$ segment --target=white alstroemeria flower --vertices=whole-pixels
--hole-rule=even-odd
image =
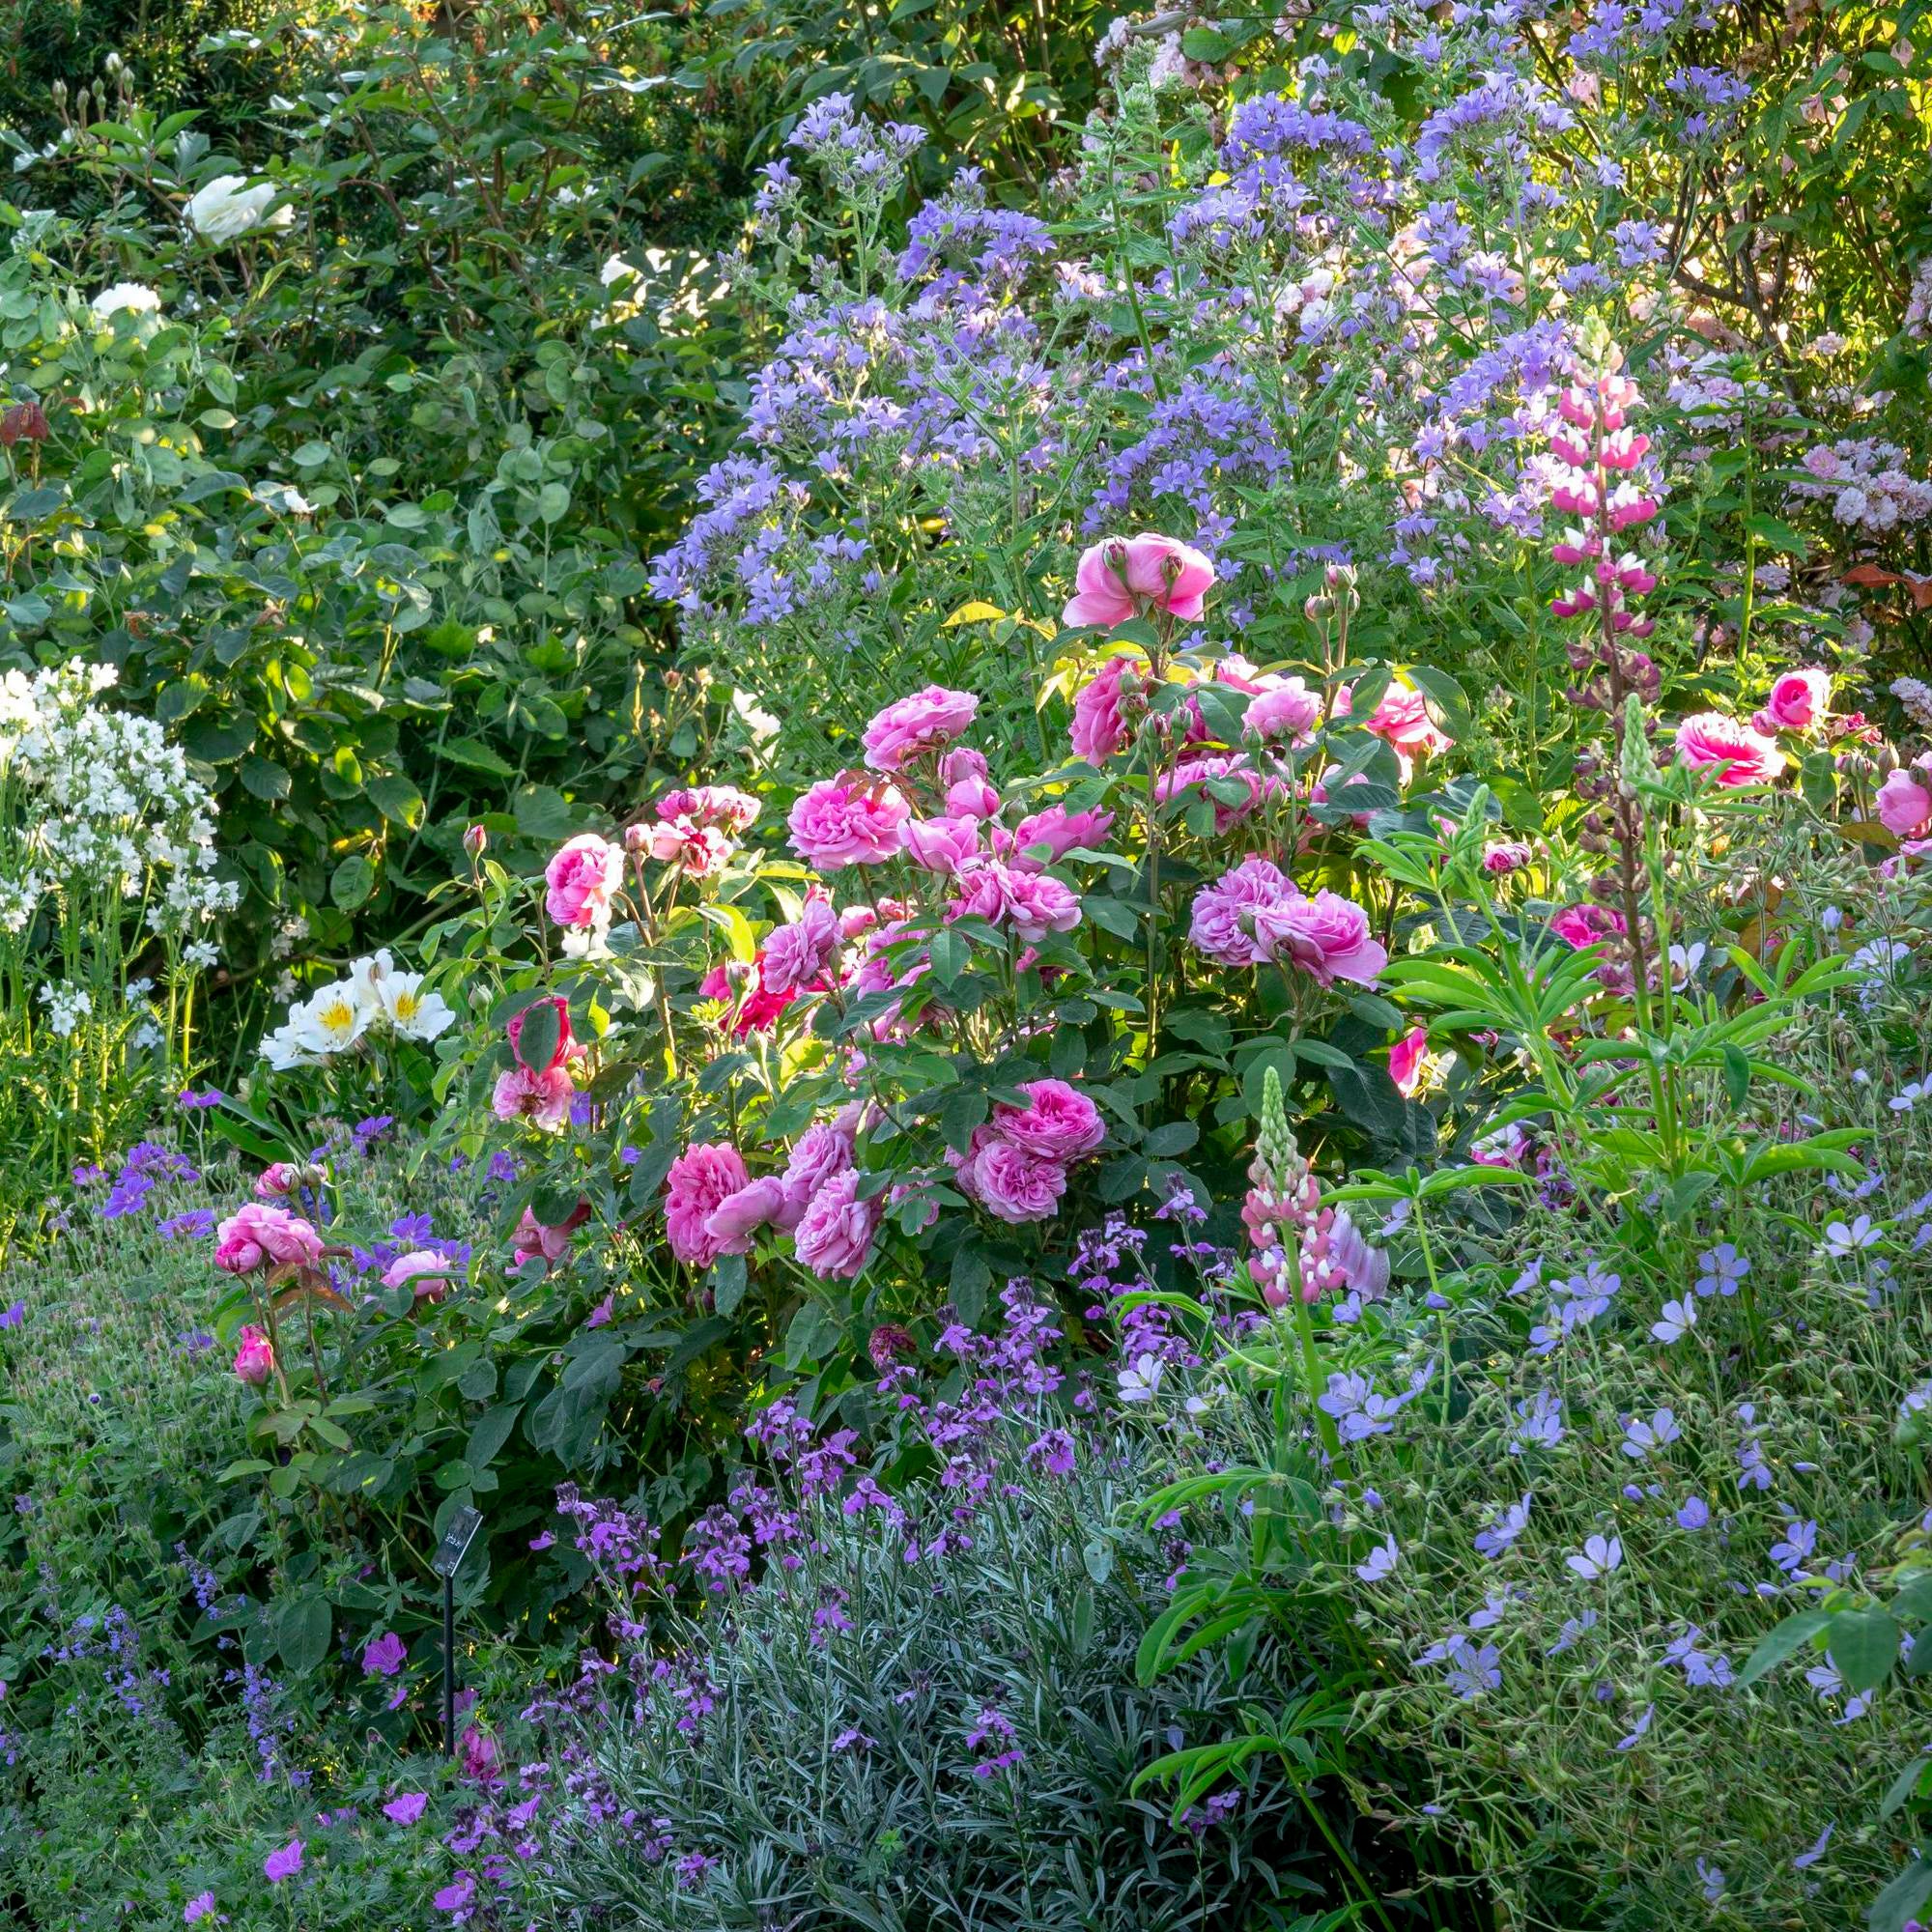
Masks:
[[[1160,1387],[1165,1366],[1161,1358],[1150,1352],[1143,1352],[1128,1366],[1117,1371],[1118,1391],[1121,1400],[1129,1403],[1151,1403]]]
[[[271,1069],[278,1072],[320,1064],[321,1056],[305,1049],[298,1041],[293,1025],[289,1023],[271,1033],[261,1041],[259,1051]]]
[[[245,176],[224,174],[207,183],[189,201],[185,216],[190,227],[205,240],[222,245],[261,230],[285,230],[294,224],[296,211],[287,204],[272,208],[283,189],[271,181],[249,185]]]
[[[324,1056],[349,1048],[358,1042],[381,1009],[373,1000],[360,996],[355,982],[345,980],[320,989],[310,1000],[292,1010],[287,1029],[299,1049]]]
[[[438,991],[421,991],[426,975],[418,973],[393,973],[379,984],[378,995],[384,1010],[399,1037],[425,1041],[436,1039],[455,1022],[456,1015]]]

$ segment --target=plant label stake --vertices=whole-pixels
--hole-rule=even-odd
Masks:
[[[433,1570],[442,1580],[442,1671],[444,1749],[447,1755],[455,1756],[453,1651],[454,1647],[454,1614],[453,1580],[483,1520],[480,1511],[467,1505],[453,1514],[432,1563]]]

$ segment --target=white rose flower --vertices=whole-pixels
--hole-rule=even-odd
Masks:
[[[157,313],[161,305],[159,294],[149,286],[134,282],[119,282],[104,289],[94,298],[89,305],[97,320],[107,321],[120,312],[138,315]]]
[[[283,190],[273,182],[262,182],[251,186],[242,175],[222,175],[209,182],[191,197],[185,213],[189,226],[207,241],[222,245],[262,229],[284,230],[294,225],[295,210],[285,203],[269,211]]]

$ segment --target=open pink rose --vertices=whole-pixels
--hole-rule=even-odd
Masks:
[[[949,919],[973,914],[1030,945],[1037,945],[1050,933],[1070,931],[1081,923],[1080,901],[1071,889],[1048,873],[1024,871],[995,859],[973,861],[957,877],[958,895],[946,910]]]
[[[1807,734],[1822,725],[1829,711],[1832,681],[1830,673],[1819,668],[1803,668],[1785,672],[1775,681],[1765,705],[1752,718],[1753,728],[1767,737],[1780,731]]]
[[[512,1056],[518,1065],[534,1073],[545,1073],[563,1065],[576,1047],[572,1032],[567,999],[560,995],[553,995],[536,1001],[511,1016],[506,1024],[506,1033]],[[557,1032],[554,1047],[541,1065],[533,1065],[523,1053],[522,1040],[527,1016],[545,1004],[556,1010]]]
[[[551,919],[560,926],[580,930],[595,930],[609,926],[612,897],[623,877],[623,849],[588,832],[569,839],[553,857],[546,867],[546,909]]]
[[[639,843],[658,862],[672,866],[690,877],[703,880],[721,873],[732,854],[732,843],[717,826],[700,824],[688,817],[681,816],[650,825],[631,828]]]
[[[1694,714],[1680,722],[1675,738],[1678,763],[1696,769],[1715,770],[1720,788],[1731,788],[1775,781],[1786,762],[1774,741],[1743,722],[1714,711]]]
[[[797,991],[776,992],[764,981],[765,954],[761,950],[751,964],[736,961],[712,967],[700,982],[699,993],[705,999],[736,1003],[728,1007],[719,1024],[727,1025],[735,1037],[769,1031],[797,996]],[[734,983],[734,978],[742,978],[742,983]]]
[[[862,1200],[858,1193],[861,1177],[856,1168],[847,1167],[832,1175],[811,1198],[795,1229],[795,1253],[799,1262],[822,1280],[851,1280],[865,1269],[884,1207],[883,1195]]]
[[[1371,733],[1381,738],[1406,756],[1435,754],[1449,749],[1454,741],[1431,720],[1424,695],[1400,678],[1392,680],[1364,727]]]
[[[1880,822],[1902,840],[1917,840],[1932,829],[1932,776],[1920,767],[1895,769],[1887,776],[1876,796],[1875,805]]]
[[[398,1257],[384,1272],[382,1279],[384,1287],[393,1290],[407,1285],[412,1289],[415,1301],[437,1303],[444,1299],[449,1292],[454,1265],[445,1256],[432,1250],[416,1250]]]
[[[1094,1102],[1070,1084],[1055,1077],[1023,1083],[1020,1090],[1029,1099],[1024,1109],[1002,1101],[993,1108],[990,1125],[997,1134],[1027,1152],[1065,1166],[1098,1149],[1105,1137],[1105,1126]]]
[[[1418,1025],[1406,1034],[1390,1050],[1389,1061],[1390,1076],[1400,1093],[1410,1097],[1419,1088],[1427,1056],[1427,1029]]]
[[[526,1208],[513,1236],[513,1265],[519,1266],[539,1256],[548,1264],[554,1264],[569,1255],[575,1231],[591,1217],[592,1208],[588,1199],[581,1198],[562,1224],[546,1224],[538,1221],[532,1209]]]
[[[238,1349],[233,1361],[233,1372],[242,1381],[258,1386],[266,1383],[274,1369],[274,1357],[271,1344],[266,1332],[254,1324],[246,1324],[240,1331]]]
[[[980,702],[976,696],[930,685],[921,692],[889,704],[873,717],[863,734],[867,765],[879,772],[896,774],[914,758],[949,745],[971,725]]]
[[[497,1119],[505,1122],[526,1119],[544,1132],[560,1132],[568,1122],[577,1090],[566,1067],[556,1064],[539,1072],[520,1065],[498,1075],[492,1094],[492,1108]]]
[[[855,1164],[855,1135],[838,1122],[819,1122],[807,1129],[793,1147],[782,1180],[783,1205],[773,1217],[784,1232],[793,1232],[810,1201],[830,1178]]]
[[[1010,835],[997,835],[994,849],[1019,869],[1036,869],[1058,862],[1065,853],[1079,847],[1096,849],[1107,837],[1114,822],[1114,813],[1104,810],[1068,811],[1063,805],[1053,804],[1022,819]]]
[[[792,848],[806,863],[825,871],[852,865],[877,863],[895,856],[902,847],[904,826],[912,814],[910,806],[895,786],[865,774],[848,772],[815,783],[795,801],[788,818]]]
[[[1265,689],[1249,703],[1243,722],[1244,736],[1269,743],[1285,741],[1295,748],[1309,743],[1322,717],[1322,699],[1298,676],[1289,676]]]
[[[1103,766],[1124,744],[1131,724],[1145,708],[1140,694],[1137,660],[1120,655],[1110,660],[1074,697],[1069,740],[1075,756],[1097,768]]]
[[[1338,979],[1372,987],[1387,963],[1386,950],[1372,937],[1368,916],[1361,907],[1325,889],[1313,895],[1284,898],[1259,908],[1254,915],[1257,942],[1266,950],[1267,956],[1304,972],[1325,988]]]
[[[1255,916],[1260,909],[1299,895],[1293,883],[1268,860],[1255,856],[1239,864],[1213,885],[1202,888],[1194,898],[1190,919],[1190,940],[1200,951],[1219,963],[1231,966],[1253,966],[1269,956],[1256,934]]]
[[[1622,916],[1612,910],[1592,904],[1579,904],[1561,909],[1548,920],[1548,931],[1574,950],[1579,950],[1626,930],[1626,923]]]
[[[1190,622],[1202,616],[1206,594],[1214,582],[1214,566],[1201,552],[1178,540],[1151,532],[1129,539],[1106,538],[1084,551],[1076,569],[1076,594],[1064,606],[1063,620],[1066,625],[1114,627],[1148,610],[1163,611],[1178,619]]]
[[[291,1264],[320,1266],[324,1242],[319,1233],[305,1220],[279,1208],[262,1203],[247,1203],[219,1224],[216,1233],[215,1266],[237,1275]]]
[[[999,792],[982,777],[965,777],[953,781],[947,787],[945,798],[947,812],[951,817],[984,820],[995,817],[1002,808]]]
[[[785,1187],[780,1179],[768,1176],[755,1179],[724,1199],[705,1220],[705,1233],[718,1246],[718,1253],[749,1253],[753,1237],[760,1228],[777,1223],[784,1213],[786,1202]]]
[[[909,821],[905,828],[905,852],[913,864],[924,870],[947,876],[956,873],[962,864],[980,852],[980,820],[975,815]]]
[[[807,897],[798,920],[779,927],[767,936],[761,966],[762,988],[767,994],[777,997],[802,992],[821,979],[837,958],[841,945],[838,914],[822,893]]]
[[[710,1234],[705,1223],[725,1200],[747,1185],[750,1179],[742,1156],[729,1144],[694,1144],[672,1163],[667,1179],[666,1210],[668,1244],[677,1259],[698,1268],[709,1267],[721,1252],[745,1252],[751,1244],[747,1236],[727,1247]]]
[[[956,1177],[963,1192],[999,1219],[1015,1225],[1049,1218],[1056,1210],[1066,1186],[1065,1168],[1057,1160],[1027,1151],[990,1128],[980,1127],[974,1134],[967,1155],[958,1165]]]

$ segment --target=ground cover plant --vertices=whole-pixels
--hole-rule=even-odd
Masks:
[[[272,10],[213,23],[192,66],[143,71],[139,40],[15,128],[6,222],[0,935],[14,1134],[0,1456],[11,1475],[0,1887],[22,1923],[1397,1926],[1915,1925],[1932,1905],[1920,1634],[1932,1617],[1927,1530],[1925,859],[1932,846],[1924,28],[1916,10],[1332,7],[1267,18],[775,7],[664,18],[487,5]],[[484,1522],[457,1581],[463,1706],[442,1758],[438,1542],[467,1509]]]

